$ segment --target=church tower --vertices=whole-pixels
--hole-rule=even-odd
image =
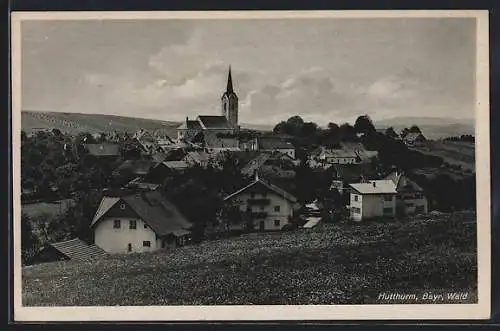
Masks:
[[[228,75],[226,92],[225,91],[221,98],[222,106],[222,115],[225,116],[228,121],[233,128],[238,128],[238,98],[233,89],[231,71],[231,67],[229,67],[229,71]]]

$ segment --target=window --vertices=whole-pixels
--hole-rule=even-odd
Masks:
[[[359,214],[361,213],[361,209],[357,207],[352,207],[352,209],[351,209],[353,213]]]
[[[393,208],[389,207],[390,208],[385,208],[383,209],[383,213],[387,215],[392,215],[393,213]]]
[[[274,225],[276,226],[280,226],[280,220],[274,220]]]
[[[151,242],[149,241],[143,241],[143,247],[151,247]]]
[[[144,224],[144,229],[148,229],[148,225],[146,224]]]
[[[121,227],[121,223],[120,220],[114,220],[113,228],[115,228],[119,229]]]
[[[129,229],[135,229],[137,228],[137,224],[136,220],[130,220],[129,223]]]
[[[254,198],[255,197],[255,193],[251,193],[251,198]]]
[[[354,195],[354,201],[360,201],[358,199],[358,195]]]
[[[260,206],[260,210],[264,210],[265,208],[265,206]]]
[[[274,209],[275,212],[280,212],[280,206],[275,206]]]
[[[424,211],[424,207],[423,205],[419,205],[415,207],[415,212],[418,213],[423,213]]]
[[[127,247],[127,251],[130,252],[132,251],[132,245],[129,243]]]
[[[393,199],[392,195],[385,195],[384,197],[384,201],[392,201]]]
[[[120,209],[123,210],[125,209],[125,205],[123,202],[120,206]]]

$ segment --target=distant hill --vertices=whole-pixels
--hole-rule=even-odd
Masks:
[[[56,129],[73,134],[84,132],[96,133],[113,131],[134,133],[141,128],[148,130],[159,130],[171,137],[177,137],[176,129],[180,124],[180,122],[168,121],[111,115],[72,113],[31,111],[22,111],[21,122],[22,129],[27,132],[32,132],[41,129]],[[272,131],[273,125],[264,125],[242,124],[243,128],[251,129],[261,131]]]
[[[428,139],[439,139],[451,136],[457,136],[467,134],[475,135],[475,125],[474,120],[431,117],[395,117],[397,118],[392,118],[373,122],[377,129],[385,129],[392,126],[396,132],[399,132],[406,127],[408,128],[413,125],[417,125]]]
[[[133,133],[142,128],[148,130],[160,130],[171,136],[176,136],[176,127],[180,124],[177,122],[163,121],[157,120],[118,116],[111,115],[93,114],[67,113],[57,112],[23,111],[21,118],[21,125],[23,130],[27,132],[31,132],[37,129],[56,129],[73,134],[84,132],[96,133],[112,131],[127,132]]]

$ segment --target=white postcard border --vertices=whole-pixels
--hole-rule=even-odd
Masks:
[[[202,321],[237,321],[260,320],[265,321],[296,320],[397,320],[486,319],[490,317],[491,286],[490,181],[489,102],[489,28],[487,11],[454,10],[450,11],[418,10],[420,11],[254,11],[222,12],[218,11],[192,12],[15,12],[11,13],[12,95],[13,213],[14,251],[14,321]],[[349,305],[253,306],[178,306],[116,307],[23,307],[21,303],[20,204],[20,151],[21,103],[21,22],[25,20],[81,20],[112,19],[121,20],[178,19],[258,19],[285,18],[289,19],[310,18],[375,18],[475,17],[477,22],[476,85],[476,168],[478,263],[478,294],[479,300],[477,304],[401,305]]]

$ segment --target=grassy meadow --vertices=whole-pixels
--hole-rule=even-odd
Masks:
[[[279,233],[252,234],[233,238],[209,241],[164,252],[113,256],[90,262],[57,262],[25,267],[22,271],[23,284],[22,299],[24,306],[160,305],[222,305],[303,304],[364,304],[377,303],[378,293],[385,291],[410,291],[442,289],[453,291],[469,291],[472,295],[471,300],[476,300],[477,271],[475,214],[456,214],[398,220],[374,221],[360,224],[351,222],[332,224],[322,224],[313,229]]]

